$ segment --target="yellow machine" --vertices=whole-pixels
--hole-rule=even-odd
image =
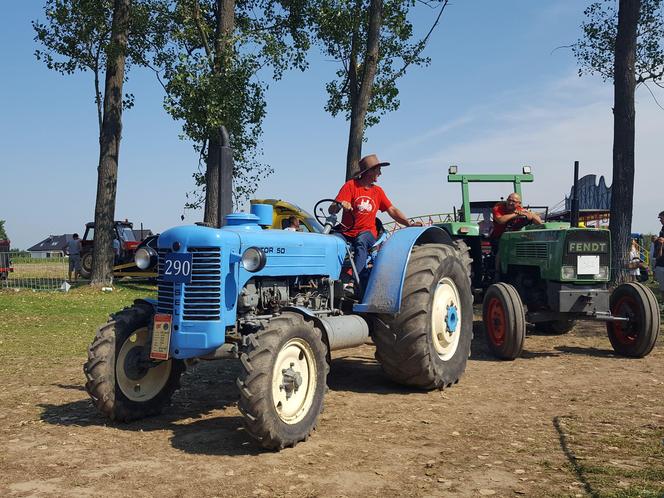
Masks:
[[[309,213],[296,205],[286,201],[278,199],[251,199],[250,204],[269,204],[273,206],[273,222],[272,229],[286,229],[289,225],[289,218],[295,215],[300,221],[300,230],[306,232],[311,232],[322,233],[323,228],[319,222]]]

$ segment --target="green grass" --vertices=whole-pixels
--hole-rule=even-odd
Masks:
[[[593,417],[586,419],[566,419],[564,423],[572,454],[576,457],[574,464],[568,465],[586,485],[586,490],[590,496],[623,498],[634,497],[664,497],[664,424],[658,421],[646,422],[647,418],[641,415],[641,421],[620,419],[610,426],[596,424],[597,418]]]
[[[107,321],[109,314],[131,304],[136,298],[155,297],[155,286],[131,283],[117,283],[112,292],[102,292],[87,286],[76,287],[67,292],[44,292],[0,290],[0,360],[4,359],[24,357],[37,358],[60,358],[85,357],[89,345],[98,327]]]

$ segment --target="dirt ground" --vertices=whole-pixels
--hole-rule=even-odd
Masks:
[[[84,390],[81,361],[58,362],[15,360],[0,365],[0,496],[410,496],[599,496],[626,489],[631,497],[640,488],[653,494],[664,488],[663,446],[664,428],[664,348],[661,340],[651,356],[638,361],[614,356],[602,325],[582,324],[566,336],[528,336],[523,356],[512,363],[495,361],[487,353],[480,324],[476,322],[472,356],[460,384],[444,391],[422,392],[405,389],[386,380],[373,357],[373,347],[366,346],[337,353],[333,361],[325,407],[317,430],[308,441],[278,453],[261,451],[244,432],[237,405],[236,362],[204,363],[187,373],[172,406],[160,417],[126,425],[113,425],[96,414]]]

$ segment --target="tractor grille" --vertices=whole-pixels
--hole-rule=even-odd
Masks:
[[[601,252],[595,253],[600,256],[600,266],[610,266],[610,245],[609,232],[606,230],[584,230],[582,231],[577,231],[569,232],[566,238],[563,260],[563,265],[575,266],[577,261],[577,257],[579,253],[571,253],[568,251],[570,242],[578,242],[582,243],[587,242],[596,242],[605,243],[607,248],[605,252]]]
[[[547,243],[539,242],[518,242],[516,245],[516,257],[519,258],[544,259],[547,259],[548,253],[548,248]]]
[[[175,296],[175,284],[162,281],[163,263],[165,257],[170,251],[166,249],[159,249],[158,280],[158,299],[157,312],[172,314],[182,298],[183,306],[183,320],[193,320],[206,321],[219,320],[221,312],[221,252],[219,248],[209,247],[189,247],[188,252],[192,254],[192,281],[188,284],[184,284],[184,296]]]

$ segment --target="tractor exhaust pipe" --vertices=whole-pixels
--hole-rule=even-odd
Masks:
[[[219,186],[218,215],[218,229],[224,225],[226,215],[232,213],[232,186],[234,165],[233,158],[233,151],[230,145],[229,135],[225,127],[221,125],[219,133]]]
[[[570,223],[571,227],[579,227],[579,195],[578,190],[579,168],[579,161],[574,161],[574,172],[573,195],[571,205],[570,219]]]

